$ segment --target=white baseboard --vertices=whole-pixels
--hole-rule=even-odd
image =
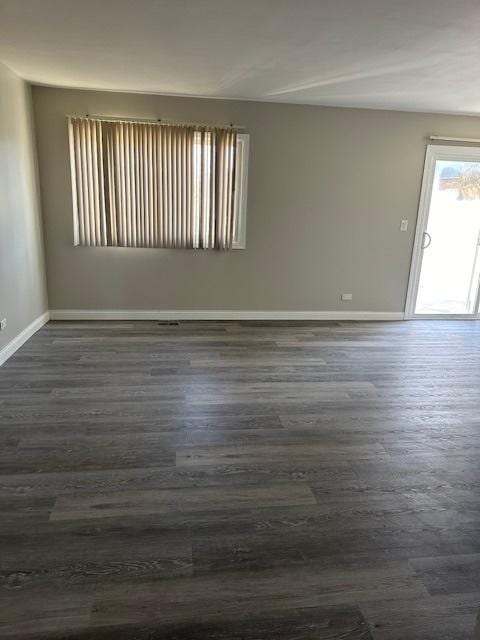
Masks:
[[[0,351],[0,366],[9,358],[33,335],[46,323],[48,322],[50,316],[49,312],[46,312],[38,317],[19,334],[15,337],[4,347]]]
[[[346,320],[369,321],[396,321],[404,319],[404,312],[337,311],[278,311],[212,310],[68,310],[50,310],[50,320],[274,320]]]

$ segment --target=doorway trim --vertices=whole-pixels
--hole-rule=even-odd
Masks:
[[[405,319],[479,319],[478,309],[480,286],[477,291],[475,308],[478,313],[470,314],[415,314],[415,307],[417,298],[422,262],[422,247],[424,235],[427,225],[435,173],[436,160],[451,160],[480,162],[480,147],[440,145],[427,145],[417,219],[416,228],[405,308]]]

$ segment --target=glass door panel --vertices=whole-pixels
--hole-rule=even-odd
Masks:
[[[414,315],[467,315],[476,313],[480,271],[480,162],[467,162],[455,160],[436,160],[427,223],[423,236],[421,268]]]

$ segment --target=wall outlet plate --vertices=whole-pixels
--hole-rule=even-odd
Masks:
[[[7,325],[7,320],[8,319],[4,318],[0,321],[0,330],[2,330],[6,329]]]
[[[344,301],[350,301],[353,299],[353,295],[350,293],[343,293],[341,296],[341,300]]]

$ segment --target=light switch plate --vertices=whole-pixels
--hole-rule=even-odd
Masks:
[[[408,219],[402,219],[401,222],[400,227],[400,231],[405,232],[408,230]]]
[[[8,319],[4,318],[0,321],[0,330],[2,330],[6,329],[7,325],[7,320]]]

